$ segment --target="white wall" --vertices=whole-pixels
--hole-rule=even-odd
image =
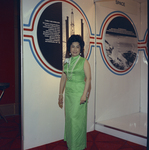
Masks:
[[[105,64],[101,56],[101,44],[99,43],[104,43],[104,34],[102,39],[97,39],[97,46],[95,50],[95,24],[96,26],[96,33],[98,38],[100,38],[99,33],[103,22],[107,15],[116,10],[120,11],[123,9],[115,9],[115,6],[111,8],[111,3],[106,7],[107,4],[96,2],[96,21],[94,16],[95,12],[95,7],[93,1],[87,0],[79,0],[71,1],[71,0],[67,2],[73,3],[88,20],[87,21],[90,26],[91,31],[89,36],[88,45],[93,46],[91,49],[91,54],[89,58],[89,62],[91,66],[92,77],[91,86],[91,91],[88,106],[88,114],[87,131],[91,131],[94,130],[94,116],[96,116],[96,122],[103,120],[110,119],[121,116],[137,112],[139,112],[141,105],[141,112],[147,112],[147,68],[146,59],[143,51],[139,51],[138,59],[132,70],[124,75],[117,75],[110,71]],[[58,94],[60,78],[59,78],[48,73],[38,64],[33,55],[28,41],[23,41],[22,60],[22,105],[23,139],[24,149],[27,149],[50,143],[59,140],[63,139],[64,133],[64,109],[60,109],[58,106]],[[144,9],[146,5],[144,2],[141,6],[142,9],[141,16],[140,15],[139,3],[135,3],[134,6],[137,11],[131,10],[126,7],[122,12],[128,15],[132,20],[135,25],[137,31],[139,36],[138,40],[142,40],[146,31],[147,26],[146,23],[146,9]],[[27,24],[28,23],[33,10],[38,3],[43,1],[37,0],[22,0],[22,24]],[[32,33],[36,39],[36,30],[30,33],[24,30],[23,31],[23,35],[27,34],[32,35]],[[94,105],[96,105],[95,109],[96,111],[94,114]],[[95,63],[96,65],[96,72],[98,73],[95,74]],[[95,82],[95,75],[97,76],[96,81],[96,85]],[[49,5],[54,2],[50,1]],[[34,24],[37,25],[36,19]],[[26,36],[22,38],[26,40]],[[36,7],[38,8],[42,3]],[[37,17],[38,19],[41,13]],[[96,96],[96,102],[94,102]],[[95,89],[95,84],[96,86],[96,92]]]
[[[148,81],[148,56],[145,55],[145,53],[144,48],[139,48],[141,49],[140,53],[141,57],[141,98],[140,98],[141,100],[140,111],[146,113],[147,113],[147,109],[148,103],[147,104],[148,98],[148,85],[147,87]],[[146,31],[148,31],[147,20],[147,1],[142,3],[141,4],[141,32],[140,37],[141,43],[144,43],[145,42],[145,38],[148,32]],[[146,43],[145,44],[141,44],[141,46],[147,46]]]
[[[31,51],[31,47],[34,49],[33,45],[30,46],[28,40],[33,41],[29,38],[23,37],[23,41],[22,60],[22,65],[23,63],[22,70],[22,118],[23,126],[22,124],[23,130],[23,141],[24,149],[28,149],[53,142],[64,138],[64,108],[60,109],[58,106],[58,98],[60,78],[52,75],[46,72],[37,62]],[[91,66],[92,76],[92,87],[89,99],[88,108],[88,112],[87,131],[92,131],[94,128],[94,46],[91,50],[91,54],[89,60]],[[69,1],[76,6],[75,7],[82,11],[88,20],[93,34],[94,32],[94,24],[95,20],[94,13],[94,5],[93,1],[89,1],[83,0],[81,1],[77,0],[74,2]],[[22,0],[22,7],[23,9],[22,14],[23,20],[22,18],[23,24],[28,24],[30,18],[35,7],[40,7],[45,1],[35,0],[29,1],[31,0]],[[33,31],[27,31],[23,30],[23,36],[26,35],[33,35],[35,43],[37,50],[39,49],[36,38],[36,27],[41,13],[40,10],[35,21],[35,26]],[[26,28],[31,28],[29,27],[23,26],[23,29]],[[89,42],[85,44],[90,44],[90,37]],[[93,43],[95,39],[91,39]],[[46,6],[41,9],[46,9]],[[92,34],[88,37],[93,36]],[[49,3],[49,5],[54,2]],[[35,14],[38,9],[36,9]]]
[[[140,92],[141,86],[141,57],[139,53],[138,59],[135,65],[131,71],[123,75],[118,75],[109,70],[103,61],[100,51],[101,46],[99,44],[97,48],[96,48],[97,54],[97,69],[96,90],[96,122],[101,122],[99,121],[110,119],[137,112],[139,112],[140,102],[140,98],[141,94]],[[112,17],[112,12],[117,11],[129,17],[132,21],[134,24],[139,35],[140,31],[140,12],[139,3],[136,2],[128,3],[128,5],[126,0],[125,7],[120,6],[115,4],[115,1],[111,1],[109,2],[96,2],[96,32],[98,35],[101,27],[101,25],[104,29],[103,21],[110,13]],[[96,42],[100,42],[104,43],[104,38],[101,39]],[[130,10],[131,6],[133,8]]]

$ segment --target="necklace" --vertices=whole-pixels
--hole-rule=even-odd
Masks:
[[[71,80],[72,76],[73,69],[74,69],[80,58],[80,55],[74,64],[70,73],[70,74],[69,76],[68,69],[68,68],[71,62],[71,58],[70,57],[70,61],[68,65],[67,66],[67,79],[70,80]]]

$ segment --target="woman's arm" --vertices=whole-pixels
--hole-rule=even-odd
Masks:
[[[66,77],[67,78],[65,73],[63,72],[61,77],[59,89],[59,94],[58,103],[60,108],[64,107],[63,106],[63,93],[66,81]]]
[[[87,93],[89,89],[91,81],[91,71],[90,66],[87,60],[85,60],[84,66],[84,70],[86,78],[86,81],[84,91],[80,101],[80,104],[82,104],[86,101]]]

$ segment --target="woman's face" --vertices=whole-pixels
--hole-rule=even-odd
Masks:
[[[73,57],[79,55],[80,53],[80,46],[79,42],[73,42],[70,47],[71,56]]]

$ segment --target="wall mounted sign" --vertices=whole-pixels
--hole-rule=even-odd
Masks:
[[[128,73],[134,67],[137,57],[137,51],[138,51],[137,47],[138,41],[137,37],[137,32],[135,26],[130,18],[124,13],[119,11],[115,11],[115,12],[110,13],[105,19],[102,24],[101,29],[98,35],[97,40],[97,44],[102,46],[96,46],[100,48],[101,55],[104,62],[108,69],[112,72],[117,75],[124,75]],[[102,39],[102,43],[101,41]]]
[[[88,20],[85,14],[81,8],[74,1],[64,0],[57,0],[59,1],[53,0],[40,0],[36,5],[30,15],[28,22],[27,22],[23,24],[23,29],[24,41],[29,43],[30,48],[35,59],[40,66],[48,73],[56,77],[61,77],[62,71],[62,65],[66,55],[66,43],[69,37],[73,34],[77,34],[81,35],[85,42],[85,50],[84,52],[85,58],[89,59],[94,42],[91,41],[94,40],[94,34],[92,34],[91,28]]]
[[[148,32],[146,32],[145,37],[143,41],[138,40],[138,36],[136,28],[133,22],[129,16],[123,12],[118,11],[114,11],[109,14],[104,20],[101,26],[101,28],[99,34],[97,34],[97,47],[99,47],[101,54],[103,60],[108,69],[113,73],[117,75],[124,75],[130,72],[136,64],[138,55],[138,51],[143,50],[145,53],[146,58],[148,58],[147,42]]]
[[[105,51],[106,61],[111,65],[113,69],[125,71],[129,69],[133,64],[135,61],[137,54],[137,44],[138,42],[136,34],[134,28],[131,23],[128,19],[122,16],[118,16],[118,17],[113,18],[108,25],[105,36]]]

